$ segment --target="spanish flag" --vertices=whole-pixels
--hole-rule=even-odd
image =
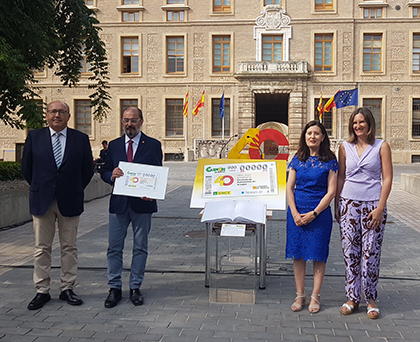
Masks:
[[[319,112],[319,119],[322,123],[322,116],[324,109],[322,103],[322,92],[320,98],[317,108],[317,109]]]
[[[187,89],[184,105],[183,110],[183,114],[186,118],[188,115],[188,104],[189,90]]]
[[[204,89],[200,99],[193,110],[193,114],[195,117],[198,113],[200,108],[203,107],[204,107],[205,94],[205,90]]]

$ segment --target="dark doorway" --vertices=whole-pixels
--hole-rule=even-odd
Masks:
[[[288,114],[289,94],[255,94],[256,109],[255,122],[255,127],[263,123],[272,121],[282,123],[288,126]]]

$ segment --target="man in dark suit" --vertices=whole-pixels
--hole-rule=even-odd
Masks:
[[[121,276],[123,268],[123,249],[128,226],[131,222],[133,233],[133,247],[130,279],[129,284],[130,288],[129,297],[135,306],[143,304],[143,296],[140,289],[144,276],[148,252],[148,235],[150,230],[152,213],[157,211],[156,201],[146,197],[141,198],[118,195],[111,195],[109,210],[109,243],[107,252],[108,266],[108,283],[110,290],[104,304],[106,308],[113,308],[122,299],[122,283]],[[142,111],[134,106],[124,110],[122,121],[125,135],[110,142],[104,167],[101,172],[101,178],[113,186],[115,179],[124,175],[123,171],[118,166],[120,161],[162,166],[162,156],[161,143],[155,139],[147,136],[141,131],[143,120]]]
[[[77,272],[77,251],[76,242],[79,217],[83,211],[84,190],[93,175],[93,164],[92,153],[88,136],[81,132],[67,127],[70,116],[69,106],[65,103],[60,101],[55,101],[48,104],[46,118],[49,127],[30,131],[25,143],[22,159],[22,172],[30,187],[30,212],[33,217],[33,223],[35,235],[34,280],[37,291],[35,298],[28,305],[28,310],[37,310],[50,300],[50,277],[52,245],[57,221],[61,251],[61,292],[59,298],[71,305],[79,305],[84,302],[72,291],[75,284]]]

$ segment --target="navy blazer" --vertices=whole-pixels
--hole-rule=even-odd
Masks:
[[[67,217],[78,216],[83,212],[84,189],[90,181],[93,175],[93,161],[91,148],[88,135],[73,129],[67,128],[66,144],[62,163],[58,169],[53,155],[51,137],[49,128],[42,128],[36,130],[30,131],[25,143],[22,159],[22,172],[25,178],[30,185],[30,213],[33,215],[44,215],[50,207],[56,197],[59,210],[62,215]]]
[[[162,166],[163,155],[160,142],[153,138],[149,137],[142,132],[140,138],[139,145],[133,158],[134,163]],[[112,195],[111,196],[109,208],[110,213],[123,214],[129,206],[135,213],[150,213],[157,212],[157,205],[156,200],[150,201],[145,201],[140,198],[120,195]],[[111,180],[112,171],[118,166],[120,161],[127,162],[127,159],[125,143],[125,134],[109,143],[108,151],[104,165],[101,171],[101,176],[104,181],[112,185],[115,183]]]

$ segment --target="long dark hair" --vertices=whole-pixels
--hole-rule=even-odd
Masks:
[[[354,119],[357,114],[361,114],[363,115],[368,126],[368,144],[373,145],[375,141],[376,131],[376,126],[375,119],[372,113],[368,108],[364,107],[360,107],[355,110],[351,115],[349,119],[349,127],[348,125],[349,133],[349,138],[348,142],[353,143],[357,143],[357,137],[355,134],[353,127],[353,123]]]
[[[298,149],[296,153],[300,161],[305,161],[309,158],[310,154],[310,150],[306,143],[306,133],[309,128],[313,126],[319,127],[324,138],[320,145],[318,160],[325,162],[332,160],[336,158],[335,154],[330,150],[330,141],[328,135],[324,126],[320,121],[316,120],[312,120],[306,124],[300,136],[299,145]]]

